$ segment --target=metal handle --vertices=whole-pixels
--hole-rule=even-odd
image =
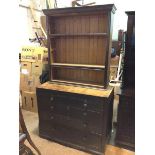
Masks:
[[[54,118],[54,116],[51,116],[50,119],[53,120]]]
[[[84,99],[84,103],[87,103],[87,99]]]
[[[83,116],[87,116],[87,112],[83,112]]]
[[[54,108],[54,106],[50,106],[50,109],[53,110]]]
[[[54,99],[54,97],[52,97],[51,96],[50,101],[53,101]]]
[[[70,120],[70,116],[67,116],[67,120],[69,121]]]
[[[81,139],[83,139],[84,142],[87,138],[87,136],[85,136]]]
[[[70,106],[67,106],[67,110],[70,110]]]
[[[87,123],[86,122],[82,124],[84,125],[82,126],[87,127]]]

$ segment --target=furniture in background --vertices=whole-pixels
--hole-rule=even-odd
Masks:
[[[128,20],[126,37],[125,50],[124,64],[122,82],[122,86],[119,96],[118,115],[117,121],[118,127],[117,125],[116,142],[117,144],[122,147],[133,150],[135,149],[135,30],[134,32],[135,26],[135,12],[133,11],[129,12],[126,12],[128,16]]]

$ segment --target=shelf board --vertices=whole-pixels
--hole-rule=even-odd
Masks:
[[[95,36],[99,37],[100,36],[107,37],[108,36],[107,33],[74,33],[72,34],[49,34],[50,39],[51,38],[58,37],[74,37],[83,36],[87,37],[91,36]]]
[[[54,79],[49,82],[52,83],[52,82],[56,83],[54,82],[67,85],[72,85],[77,86],[75,85],[80,86],[78,85],[85,87],[90,87],[103,89],[104,87],[105,86],[95,84],[85,83],[71,81],[63,80],[61,80]]]
[[[82,69],[98,70],[104,70],[105,68],[105,66],[99,65],[95,65],[81,64],[75,64],[61,63],[52,63],[51,66],[54,67],[68,68],[79,69],[77,68]]]
[[[110,68],[118,68],[118,65],[111,65]]]

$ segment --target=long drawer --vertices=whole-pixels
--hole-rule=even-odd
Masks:
[[[73,144],[82,146],[86,148],[98,151],[102,151],[102,136],[96,134],[92,134],[85,131],[82,132],[78,130],[76,130],[72,128],[68,128],[62,125],[56,124],[58,123],[53,123],[51,126],[50,132],[48,129],[46,133],[44,127],[42,131],[42,129],[40,129],[40,135],[46,136],[46,135],[50,137],[50,139],[63,141],[69,143],[73,143]]]
[[[87,130],[91,132],[98,133],[100,134],[104,132],[103,130],[104,114],[105,113],[100,113],[88,111],[82,111],[78,109],[72,108],[71,108],[68,110],[67,110],[63,107],[64,106],[60,107],[57,105],[55,105],[53,109],[43,110],[39,113],[39,119],[45,121],[53,121],[61,123],[59,124],[64,124],[71,127],[73,126],[78,129]]]
[[[38,100],[40,104],[39,106],[42,108],[48,108],[52,105],[55,104],[59,104],[63,105],[64,104],[68,106],[69,107],[74,107],[78,109],[94,111],[103,111],[104,109],[104,105],[103,103],[105,102],[103,98],[90,96],[82,95],[67,93],[52,91],[42,91],[40,90],[36,93],[38,93],[38,97],[37,100]],[[44,106],[45,105],[47,106]]]
[[[54,113],[51,117],[51,122],[54,123],[58,123],[63,125],[67,127],[75,127],[73,128],[78,129],[82,131],[87,131],[93,133],[101,134],[103,133],[102,128],[104,127],[102,127],[103,125],[101,121],[99,122],[93,122],[89,119],[90,120],[81,119],[77,119],[66,116],[59,115],[55,114]]]

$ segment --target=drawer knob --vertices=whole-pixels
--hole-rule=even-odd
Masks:
[[[54,99],[54,97],[51,97],[50,100],[53,101]]]
[[[52,127],[53,130],[56,130],[56,127]]]
[[[67,118],[68,122],[70,119],[70,117],[68,115]]]
[[[86,127],[87,127],[87,123],[83,123],[83,126]]]
[[[54,118],[54,116],[51,116],[51,120],[55,119]]]
[[[50,106],[50,109],[53,110],[54,108],[54,106]]]
[[[70,110],[70,106],[67,106],[67,110]]]
[[[88,138],[85,136],[81,139],[84,141]]]
[[[83,112],[83,116],[87,116],[87,112]]]
[[[84,103],[87,103],[87,99],[84,99]]]
[[[86,108],[88,106],[87,103],[84,103],[83,107],[84,106]]]

